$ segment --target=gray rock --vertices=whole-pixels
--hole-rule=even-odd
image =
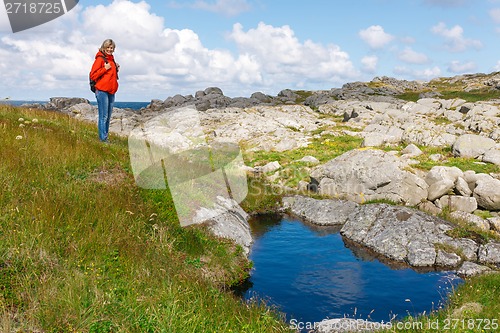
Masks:
[[[291,214],[292,214],[311,223],[319,225],[342,225],[347,221],[349,214],[351,214],[358,205],[353,202],[342,200],[333,200],[327,199],[323,200],[319,200],[302,196],[296,196],[292,197],[287,197],[283,198],[283,204],[284,208],[289,210]]]
[[[434,243],[444,243],[450,239],[443,233],[452,228],[448,223],[438,218],[427,215],[423,212],[405,207],[390,206],[385,204],[376,204],[360,206],[351,214],[341,230],[342,235],[354,241],[364,245],[393,260],[405,261],[415,266],[426,266],[433,265],[436,257]]]
[[[411,241],[408,245],[408,249],[407,260],[410,265],[415,267],[428,266],[433,266],[436,261],[436,252],[434,244],[423,241],[417,241]]]
[[[454,211],[450,213],[450,217],[457,220],[472,224],[484,231],[488,231],[490,227],[488,221],[476,215],[462,211]]]
[[[495,146],[495,141],[491,139],[487,138],[483,136],[472,134],[464,134],[458,138],[455,142],[452,147],[453,154],[456,156],[463,157],[476,158],[482,155],[487,151]]]
[[[425,180],[429,186],[430,185],[438,181],[446,180],[450,180],[454,183],[458,177],[463,177],[464,175],[460,169],[456,167],[438,166],[433,166],[426,176]]]
[[[442,209],[441,209],[431,202],[429,201],[423,201],[418,205],[418,209],[428,213],[432,215],[437,215],[441,213],[442,211]]]
[[[82,98],[75,97],[71,98],[65,97],[52,97],[49,99],[49,103],[45,106],[47,109],[57,109],[59,110],[66,109],[74,105],[83,103],[86,104],[90,104],[89,100]]]
[[[487,218],[487,220],[490,224],[490,229],[496,231],[496,232],[500,232],[500,217],[498,216],[494,216],[496,217]]]
[[[472,195],[472,191],[469,186],[469,185],[465,180],[464,178],[460,177],[458,177],[455,183],[455,190],[461,195],[465,197],[468,197]]]
[[[474,188],[473,195],[476,199],[479,207],[489,210],[495,211],[500,209],[500,180],[494,178],[488,175],[481,178],[476,181],[476,187]]]
[[[410,144],[404,148],[401,152],[402,155],[404,156],[411,157],[415,157],[419,156],[423,154],[422,150],[415,145],[414,144]]]
[[[441,209],[448,207],[451,212],[456,211],[461,211],[465,212],[470,213],[474,212],[478,207],[476,199],[472,197],[467,197],[451,195],[445,195],[436,201],[436,206]]]
[[[303,162],[315,165],[320,163],[320,161],[316,158],[312,156],[304,156],[303,158],[299,160],[299,162]]]
[[[436,260],[435,262],[436,266],[445,267],[456,267],[460,264],[462,260],[460,256],[454,253],[450,253],[442,250],[438,250],[437,253]]]
[[[389,329],[390,325],[381,323],[358,319],[344,318],[338,318],[336,319],[326,319],[316,324],[315,331],[313,332],[322,333],[344,333],[373,332],[377,331],[381,329]]]
[[[484,154],[482,160],[484,162],[493,163],[491,164],[499,165],[500,167],[500,150],[496,149],[488,149]]]
[[[486,273],[492,271],[489,267],[477,264],[469,261],[465,261],[457,272],[458,275],[465,277],[470,277]]]
[[[263,166],[257,169],[261,172],[264,173],[268,173],[273,172],[281,168],[281,166],[279,162],[275,161],[271,162],[270,162]]]
[[[234,200],[226,198],[218,197],[217,206],[211,209],[203,208],[197,211],[197,214],[194,220],[195,224],[202,224],[207,226],[210,232],[217,236],[233,240],[243,248],[245,254],[248,254],[253,241],[251,234],[250,227],[248,222],[249,216]]]
[[[476,242],[471,239],[465,238],[458,238],[460,239],[450,238],[452,239],[447,239],[444,243],[454,248],[459,249],[465,258],[467,260],[472,261],[476,261],[477,259],[477,254],[479,246]]]
[[[480,263],[487,264],[493,264],[499,266],[500,264],[500,243],[496,242],[490,242],[488,243],[479,247],[478,259]]]
[[[387,199],[395,202],[416,205],[423,199],[427,198],[427,185],[423,179],[408,171],[404,170],[404,165],[397,156],[379,150],[352,150],[312,170],[311,177],[319,183],[319,192],[333,197],[345,199],[360,203],[365,201],[379,199]]]
[[[453,180],[449,179],[443,179],[433,183],[432,182],[428,188],[428,194],[427,198],[429,201],[433,201],[443,196],[448,193],[454,188],[455,184]]]

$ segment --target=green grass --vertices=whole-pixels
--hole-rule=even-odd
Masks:
[[[480,89],[469,91],[464,91],[464,87],[460,86],[453,87],[447,84],[440,85],[436,85],[433,89],[427,89],[423,91],[408,91],[402,94],[397,95],[396,97],[403,100],[408,101],[416,102],[420,99],[420,95],[424,92],[437,92],[441,95],[437,98],[448,99],[462,99],[468,102],[473,102],[486,101],[492,99],[496,99],[500,97],[500,93],[498,90],[486,89]]]
[[[0,332],[97,332],[284,332],[288,330],[279,313],[267,307],[261,302],[245,303],[230,292],[230,288],[238,284],[247,277],[251,263],[243,256],[241,248],[230,241],[216,238],[200,227],[180,227],[172,200],[168,191],[142,189],[136,186],[131,172],[126,140],[111,136],[112,145],[103,145],[98,140],[95,125],[84,123],[60,114],[0,106],[0,239]]]
[[[453,156],[451,147],[426,147],[420,146],[420,148],[424,154],[414,158],[420,162],[420,163],[414,167],[424,170],[429,170],[436,166],[440,166],[457,167],[463,171],[472,170],[478,173],[496,173],[500,172],[500,167],[494,164],[478,162],[476,159],[470,158],[457,157]],[[445,160],[439,161],[434,161],[428,158],[433,154],[441,154]]]

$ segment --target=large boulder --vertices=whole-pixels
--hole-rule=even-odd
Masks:
[[[500,180],[494,178],[488,175],[485,175],[476,181],[476,186],[474,189],[473,195],[476,199],[479,207],[481,207],[487,210],[500,210]]]
[[[472,134],[464,134],[458,138],[455,142],[452,147],[453,154],[456,156],[470,158],[476,158],[483,155],[487,151],[495,146],[495,141],[489,138],[483,136]]]
[[[312,181],[319,184],[319,193],[337,198],[346,199],[360,203],[372,200],[385,199],[414,206],[427,197],[427,184],[423,179],[405,169],[405,163],[392,154],[380,150],[370,149],[359,149],[350,151],[314,169],[311,173]]]
[[[213,208],[205,208],[203,207],[198,210],[193,222],[207,226],[209,231],[216,236],[233,240],[237,244],[241,246],[247,256],[253,242],[248,221],[249,215],[240,207],[236,201],[228,198],[218,197],[218,202]]]
[[[317,225],[342,225],[347,221],[349,214],[351,214],[358,205],[351,201],[333,199],[317,200],[312,198],[301,196],[295,196],[293,197],[287,197],[283,198],[283,207],[289,211],[292,214],[299,217],[304,220]]]

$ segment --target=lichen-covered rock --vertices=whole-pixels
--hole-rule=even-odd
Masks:
[[[395,202],[416,205],[423,199],[427,198],[427,185],[423,179],[405,169],[405,165],[398,157],[380,150],[372,149],[350,151],[314,169],[311,173],[311,178],[318,182],[320,193],[334,197],[346,199],[360,203],[371,200],[382,199],[387,199]]]

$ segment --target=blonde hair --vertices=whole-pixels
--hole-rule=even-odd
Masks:
[[[107,47],[112,46],[114,49],[116,46],[115,42],[111,39],[106,39],[102,44],[99,50],[104,53],[106,48],[109,48]]]

